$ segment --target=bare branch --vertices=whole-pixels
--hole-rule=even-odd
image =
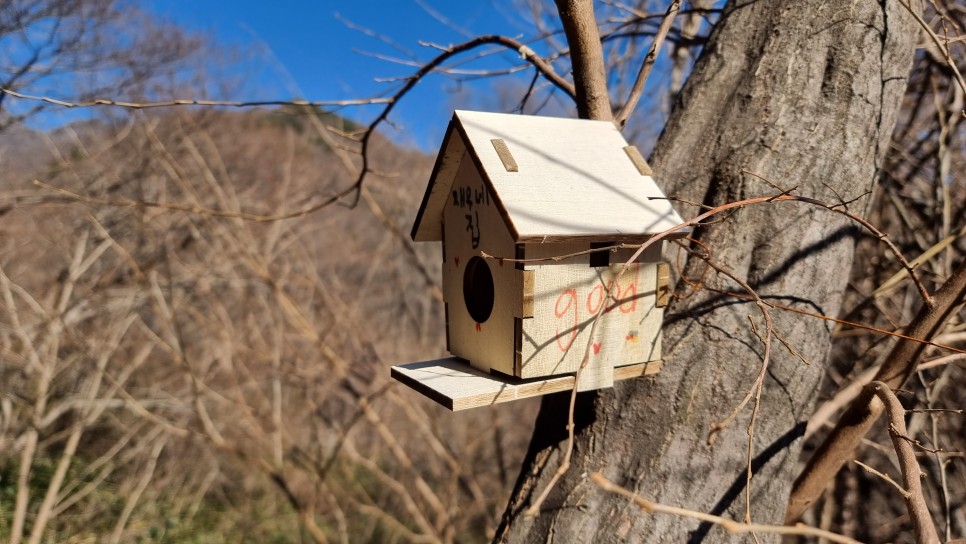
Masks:
[[[713,515],[683,508],[664,505],[649,500],[623,487],[616,485],[605,477],[599,472],[593,472],[591,478],[595,484],[605,491],[617,494],[627,498],[645,512],[669,514],[718,525],[732,534],[764,533],[818,537],[833,542],[844,544],[859,544],[859,541],[845,536],[802,524],[797,524],[793,526],[743,523]]]
[[[898,399],[893,393],[887,384],[880,381],[874,381],[869,385],[875,394],[883,403],[889,418],[889,433],[899,459],[904,485],[903,495],[909,515],[912,521],[917,542],[921,544],[939,544],[940,541],[924,498],[921,483],[921,470],[915,456],[915,452],[907,439],[907,433],[904,417],[905,411]]]
[[[881,241],[887,245],[887,246],[906,271],[915,284],[926,306],[932,305],[932,299],[925,287],[919,279],[913,268],[892,241],[869,221],[862,217],[849,211],[844,204],[838,205],[830,205],[822,203],[818,204],[832,211],[842,214],[858,223],[871,232]],[[753,176],[773,186],[777,186],[772,182],[760,174],[744,169],[743,168],[742,172]],[[811,200],[811,203],[818,203],[818,201]]]
[[[642,94],[647,80],[670,29],[680,8],[680,0],[673,0],[661,22],[657,32],[654,37],[652,44],[646,56],[627,100],[615,118],[615,123],[622,129],[636,107]]]
[[[573,98],[577,97],[574,87],[555,72],[550,64],[523,43],[508,37],[496,35],[485,35],[445,49],[436,57],[428,62],[407,80],[405,84],[390,97],[386,106],[377,118],[371,122],[363,136],[361,142],[362,165],[355,183],[340,195],[337,200],[359,189],[362,185],[369,171],[369,147],[371,136],[379,125],[386,120],[397,102],[404,96],[424,77],[448,59],[456,55],[483,45],[493,43],[518,51],[523,58],[534,65],[548,80]]]
[[[310,214],[333,203],[350,194],[355,190],[354,186],[335,194],[324,198],[318,203],[296,210],[268,215],[257,214],[246,212],[207,208],[188,204],[168,203],[145,200],[107,199],[79,194],[63,188],[52,186],[39,180],[32,180],[34,185],[51,192],[60,197],[96,206],[103,206],[137,208],[153,208],[190,213],[205,216],[239,219],[259,223],[285,220],[299,217]]]
[[[867,472],[881,479],[898,490],[904,497],[907,497],[909,493],[898,483],[891,477],[887,474],[875,469],[868,465],[857,460],[853,460],[854,463],[859,466]]]
[[[946,42],[937,35],[923,19],[916,10],[909,5],[908,0],[900,0],[899,3],[914,17],[917,22],[924,30],[942,54],[947,65],[951,69],[955,76],[956,81],[963,93],[966,94],[966,81],[960,72],[955,62],[952,58]],[[963,115],[966,116],[966,111],[962,111]]]
[[[606,74],[600,37],[594,12],[592,0],[555,0],[570,48],[578,113],[581,118],[601,120],[612,120],[613,116],[607,87]]]
[[[131,102],[108,99],[96,99],[88,101],[73,102],[44,96],[38,96],[22,93],[6,88],[0,88],[0,94],[26,100],[38,101],[69,108],[82,108],[102,106],[125,108],[137,110],[178,106],[240,107],[287,106],[333,107],[338,106],[358,106],[390,103],[392,99],[378,97],[363,99],[317,101],[297,100],[239,101],[227,101],[196,99],[180,99],[152,102]]]
[[[813,455],[796,481],[790,496],[786,519],[787,523],[797,519],[811,503],[819,497],[827,484],[849,458],[883,410],[882,402],[874,402],[874,391],[866,387],[857,398],[852,401],[834,429]],[[966,291],[966,261],[964,261],[935,294],[933,305],[924,304],[907,329],[907,335],[918,338],[931,338],[963,302]],[[876,375],[875,380],[886,383],[890,387],[901,387],[913,372],[925,348],[923,344],[903,339],[897,343]]]

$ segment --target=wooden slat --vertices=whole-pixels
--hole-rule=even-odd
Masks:
[[[623,148],[628,157],[637,169],[641,175],[652,176],[653,174],[652,170],[635,145],[629,145]]]
[[[536,380],[517,380],[501,374],[488,374],[472,368],[465,360],[453,357],[431,361],[392,366],[390,376],[452,411],[456,411],[490,405],[562,391],[568,391],[574,388],[574,375],[568,375]],[[613,377],[614,381],[655,374],[660,371],[662,364],[661,360],[615,368]]]
[[[519,281],[514,282],[510,287],[516,288],[519,292],[512,295],[521,303],[518,305],[514,305],[514,316],[521,318],[528,318],[533,316],[534,292],[534,272],[531,270],[518,270],[514,269],[520,276]]]
[[[655,305],[659,308],[667,307],[670,301],[670,265],[666,262],[662,262],[658,264],[657,273],[657,299]]]
[[[491,142],[499,157],[504,167],[507,172],[518,172],[518,166],[504,140],[500,139],[491,139]]]
[[[447,128],[442,147],[439,153],[428,185],[417,214],[411,234],[414,241],[442,241],[442,233],[441,216],[447,202],[455,175],[459,168],[466,153],[466,147],[463,140],[453,128],[456,122],[455,117]]]

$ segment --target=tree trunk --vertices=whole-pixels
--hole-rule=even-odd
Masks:
[[[833,202],[846,200],[851,210],[863,214],[887,149],[914,52],[917,24],[896,0],[839,2],[761,0],[729,4],[687,83],[651,160],[656,174],[668,194],[714,206],[752,196],[774,194],[779,191],[747,172],[754,172],[789,190]],[[528,455],[495,540],[506,542],[665,542],[729,540],[721,530],[676,517],[644,514],[625,499],[599,490],[588,477],[592,470],[657,502],[743,519],[750,406],[709,446],[709,426],[722,420],[751,389],[762,362],[763,347],[748,322],[765,331],[756,305],[704,290],[675,303],[666,317],[664,350],[667,367],[654,379],[637,379],[609,390],[578,395],[573,466],[548,497],[536,519],[524,518],[523,511],[549,481],[566,447],[567,393],[544,398]],[[827,315],[838,314],[853,255],[854,239],[862,233],[836,213],[798,203],[774,203],[741,209],[723,222],[697,230],[696,236],[713,254],[712,261],[751,284],[765,300]],[[810,414],[830,346],[830,322],[772,309],[776,332],[811,363],[805,364],[774,340],[755,430],[751,516],[758,523],[781,523],[799,454],[805,418]],[[702,284],[738,293],[742,288],[709,270]],[[706,263],[690,258],[682,271],[688,278],[699,279]],[[680,204],[681,215],[695,215],[698,211]],[[681,282],[677,292],[691,292]]]

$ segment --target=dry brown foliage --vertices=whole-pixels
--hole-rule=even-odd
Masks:
[[[397,149],[376,137],[375,169],[386,174],[369,178],[367,202],[354,209],[340,206],[292,220],[261,223],[153,207],[91,205],[30,184],[26,175],[5,180],[4,246],[1,260],[3,395],[1,435],[5,485],[15,490],[16,508],[4,509],[0,527],[30,535],[67,536],[88,525],[90,534],[120,542],[166,530],[165,521],[193,528],[212,522],[227,535],[308,533],[319,541],[377,539],[397,534],[411,540],[441,542],[481,538],[493,526],[527,434],[528,404],[455,416],[397,389],[388,379],[387,364],[441,353],[442,317],[432,294],[436,279],[417,270],[435,271],[439,257],[432,248],[406,249],[383,222],[404,225],[418,200],[432,160],[421,154]],[[93,198],[186,204],[200,208],[267,214],[336,191],[352,179],[310,123],[313,110],[241,114],[176,112],[139,118],[120,132],[95,122],[50,135],[44,183]],[[340,145],[356,145],[338,134],[340,119],[322,114]],[[33,480],[47,466],[63,475],[43,482]],[[105,485],[117,492],[105,498]]]
[[[966,195],[964,136],[963,92],[943,53],[924,35],[881,183],[867,217],[894,241],[918,270],[931,292],[950,276],[966,255]],[[916,372],[897,394],[907,409],[908,438],[917,442],[918,460],[924,473],[924,494],[942,540],[966,535],[966,457],[966,419],[954,410],[963,408],[961,392],[966,385],[966,357],[929,347]],[[872,542],[911,542],[911,523],[900,495],[887,482],[851,463],[841,471],[830,489],[806,518],[820,526]],[[859,252],[845,306],[852,309],[841,317],[890,330],[902,330],[914,317],[922,300],[910,282],[903,280],[874,239],[858,237]],[[880,334],[843,325],[836,326],[836,345],[823,398],[829,399],[809,422],[810,445],[825,434],[836,413],[870,381],[896,341]],[[952,2],[925,3],[924,20],[944,40],[953,60],[962,69],[966,53],[961,36],[966,28],[966,10]],[[888,423],[880,419],[855,458],[885,473],[898,474],[899,465],[889,440]],[[961,307],[933,340],[962,349],[966,338],[966,318]]]

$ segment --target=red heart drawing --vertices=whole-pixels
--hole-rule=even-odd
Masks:
[[[455,256],[457,257],[454,257],[455,264],[458,268],[459,264],[459,256]]]
[[[593,347],[594,354],[598,354],[601,348],[602,344],[600,343],[595,343],[591,346]]]

